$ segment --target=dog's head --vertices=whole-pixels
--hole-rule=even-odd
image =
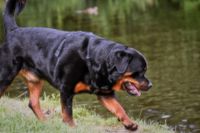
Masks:
[[[139,96],[141,95],[141,91],[145,91],[149,90],[152,86],[152,83],[145,77],[145,73],[147,70],[147,62],[145,58],[141,53],[136,50],[132,48],[120,48],[120,47],[110,51],[112,52],[109,57],[108,66],[109,75],[109,80],[116,83],[113,86],[113,90],[121,90],[121,89],[126,91],[130,94],[132,95]]]

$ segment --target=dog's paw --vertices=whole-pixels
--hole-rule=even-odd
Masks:
[[[132,123],[128,125],[124,125],[126,129],[132,131],[136,131],[138,129],[138,125],[133,123]]]
[[[76,128],[77,127],[76,123],[72,120],[63,120],[64,123],[73,128]]]

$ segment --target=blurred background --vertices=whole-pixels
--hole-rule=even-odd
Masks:
[[[144,119],[148,121],[157,121],[161,123],[166,123],[177,132],[184,133],[200,133],[200,36],[200,0],[66,0],[28,0],[26,8],[17,19],[18,25],[26,27],[28,26],[47,27],[70,31],[75,31],[79,30],[92,32],[108,39],[116,41],[137,49],[145,55],[148,61],[149,66],[147,76],[153,81],[153,87],[150,91],[146,92],[140,97],[129,96],[128,94],[123,92],[117,93],[118,98],[127,111],[130,117]],[[97,112],[103,117],[109,117],[113,116],[98,103],[95,96],[88,97],[87,94],[76,96],[74,103],[84,105],[88,108]],[[27,97],[27,90],[21,78],[17,78],[12,85],[7,93],[11,97]],[[52,97],[52,92],[59,93],[46,83],[44,93]],[[4,33],[2,21],[2,15],[0,18],[0,42],[4,41]],[[0,0],[0,15],[2,13],[4,1]]]

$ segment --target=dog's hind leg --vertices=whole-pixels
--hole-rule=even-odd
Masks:
[[[28,88],[29,94],[29,106],[39,120],[43,120],[42,121],[46,119],[44,114],[41,109],[40,104],[40,100],[39,102],[40,95],[42,91],[43,83],[43,81],[41,80],[35,75],[31,72],[23,69],[23,70],[20,71],[20,75],[23,77],[24,77],[26,83]]]

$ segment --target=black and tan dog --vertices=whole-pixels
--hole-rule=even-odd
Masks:
[[[78,31],[79,32],[67,32],[46,28],[21,28],[16,25],[15,16],[25,7],[26,0],[8,0],[5,7],[4,16],[4,23],[6,34],[6,39],[5,44],[1,46],[0,51],[0,97],[11,83],[18,73],[24,77],[28,87],[30,100],[29,105],[39,120],[43,120],[46,118],[40,108],[39,99],[43,84],[43,80],[47,80],[49,83],[60,91],[63,121],[71,126],[75,125],[73,120],[72,111],[72,104],[73,96],[78,93],[87,92],[92,94],[96,94],[101,103],[119,119],[128,130],[137,130],[137,124],[130,120],[122,107],[115,98],[114,91],[124,90],[133,95],[139,96],[142,91],[147,91],[152,85],[151,83],[144,75],[147,69],[147,64],[143,55],[136,50],[115,42],[107,40],[103,38],[90,33]]]

